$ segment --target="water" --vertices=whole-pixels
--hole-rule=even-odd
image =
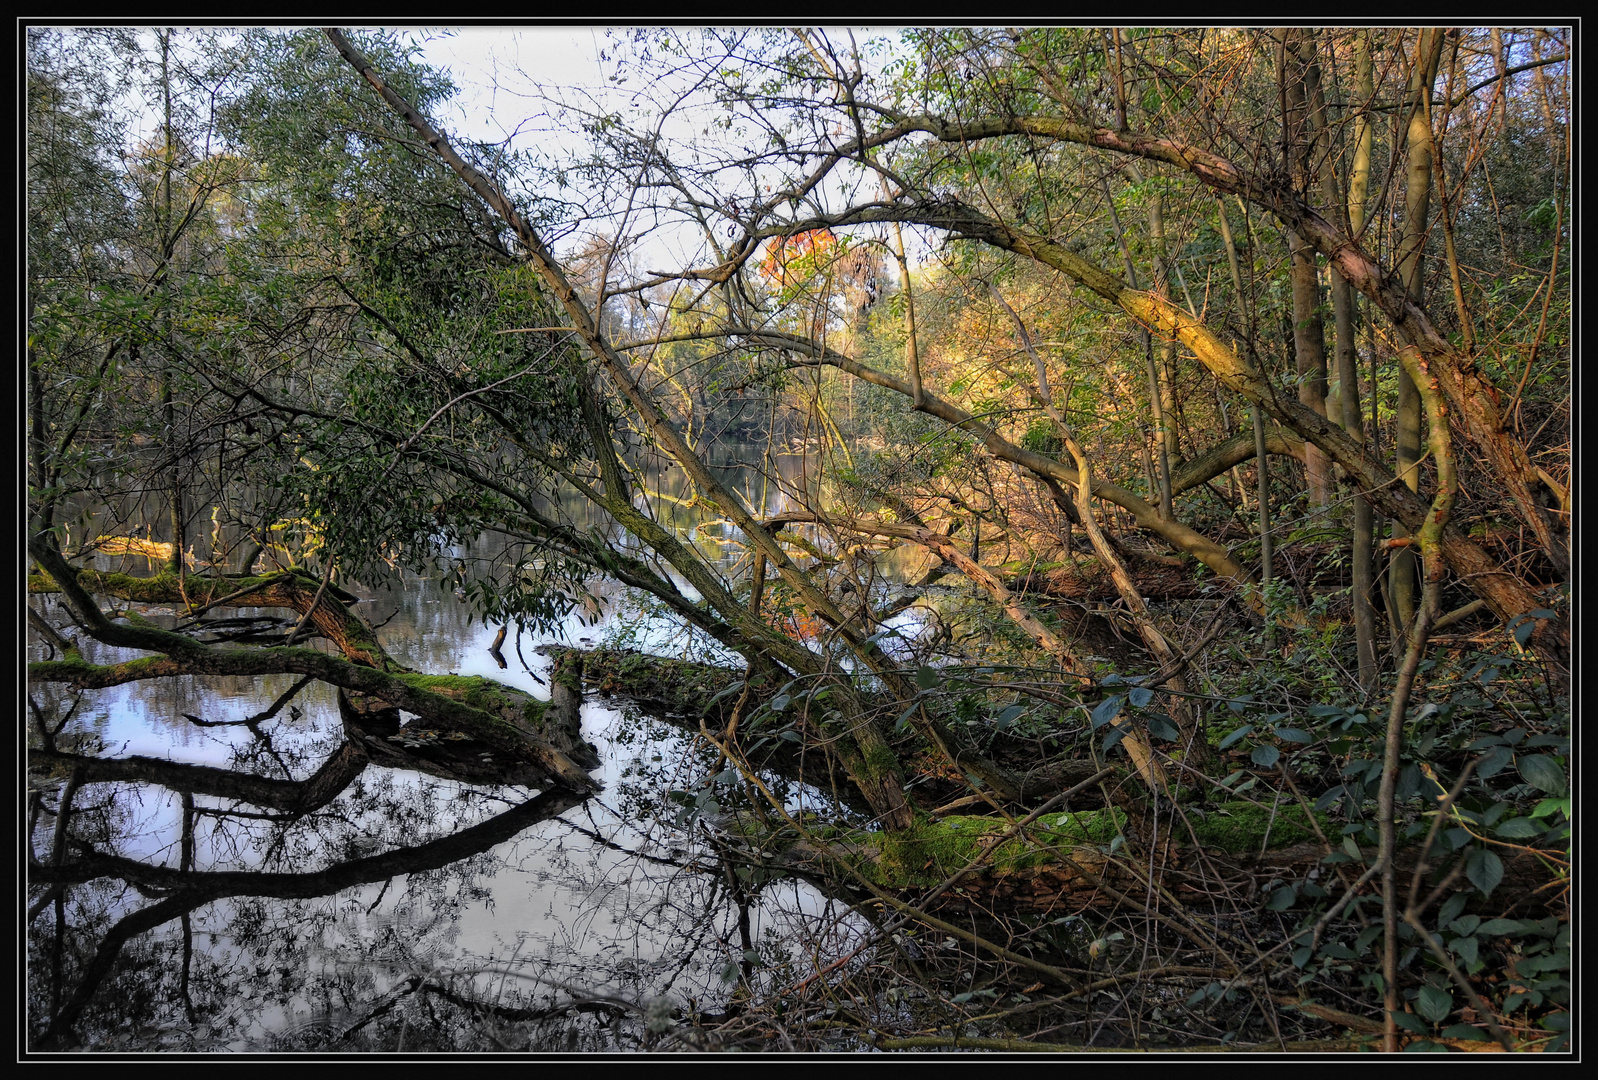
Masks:
[[[212,893],[167,894],[162,880],[130,883],[111,873],[69,886],[30,925],[28,988],[31,1033],[86,995],[62,1046],[169,1050],[538,1049],[625,1050],[693,1043],[692,1012],[724,1010],[741,986],[773,991],[858,943],[866,922],[809,886],[788,878],[753,887],[730,876],[701,822],[679,823],[671,792],[695,789],[711,762],[685,734],[665,723],[596,701],[583,709],[584,736],[600,748],[602,794],[577,806],[546,807],[526,788],[462,784],[407,770],[367,767],[329,804],[293,820],[259,805],[195,793],[189,813],[172,787],[129,781],[87,784],[76,793],[74,832],[102,852],[161,869],[193,866]],[[301,688],[274,716],[246,724],[296,685],[297,676],[252,678],[182,676],[75,694],[54,683],[30,688],[40,714],[52,727],[71,711],[58,745],[106,757],[145,757],[272,777],[304,779],[336,753],[345,739],[332,689],[315,681]],[[502,671],[487,651],[495,633],[434,580],[407,575],[398,590],[371,592],[360,607],[393,657],[422,671],[486,675],[545,698],[549,663],[531,639],[506,641]],[[622,612],[613,592],[602,610],[570,615],[556,639],[599,641]],[[170,915],[113,951],[105,944],[144,912]],[[49,857],[55,818],[41,813],[34,828],[35,850]],[[87,660],[112,664],[138,655],[85,642]],[[668,627],[646,622],[635,629],[644,645],[667,645]],[[60,777],[40,782],[45,808],[58,805]],[[58,627],[66,624],[55,605],[38,603]],[[749,956],[740,927],[740,906],[747,910]]]

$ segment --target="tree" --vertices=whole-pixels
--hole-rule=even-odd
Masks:
[[[571,802],[592,793],[592,755],[570,720],[503,686],[411,671],[388,655],[338,583],[435,569],[440,558],[485,621],[552,627],[608,578],[742,661],[701,713],[720,783],[767,796],[754,754],[792,741],[852,785],[878,828],[852,847],[793,818],[777,797],[750,828],[797,838],[782,858],[943,931],[948,925],[881,876],[955,808],[986,804],[1010,821],[967,871],[1129,757],[1129,782],[1102,794],[1125,817],[1098,870],[1059,869],[1058,885],[1127,903],[1181,869],[1158,840],[1176,830],[1203,847],[1190,805],[1267,779],[1306,814],[1338,805],[1376,857],[1347,877],[1335,910],[1275,935],[1256,963],[1313,934],[1379,876],[1384,1029],[1393,1045],[1404,975],[1398,942],[1444,895],[1400,901],[1401,816],[1441,735],[1408,736],[1413,701],[1435,690],[1433,630],[1487,608],[1560,687],[1569,657],[1564,605],[1549,589],[1569,569],[1564,472],[1544,432],[1510,424],[1522,403],[1557,417],[1564,213],[1557,163],[1519,178],[1553,222],[1520,247],[1491,239],[1487,148],[1521,128],[1553,142],[1560,106],[1512,119],[1493,96],[1564,61],[1508,62],[1552,36],[1384,32],[925,31],[845,49],[821,33],[640,34],[621,44],[662,100],[583,119],[597,152],[579,169],[548,174],[505,146],[456,144],[429,119],[453,88],[390,35],[253,33],[223,42],[229,80],[185,63],[181,36],[111,40],[149,74],[165,117],[141,164],[119,173],[93,146],[110,128],[104,74],[67,39],[30,68],[34,200],[30,372],[30,586],[55,593],[89,640],[152,655],[98,665],[34,612],[60,658],[32,665],[35,683],[90,689],[189,673],[290,674],[335,686],[348,732],[389,731],[402,708],[421,717],[395,736],[353,735],[303,782],[63,752],[37,709],[38,764],[72,773],[55,815],[68,823],[77,786],[128,779],[300,813],[338,797],[379,745],[398,766],[482,783],[530,783]],[[736,490],[713,467],[731,427],[797,433],[822,447],[779,511]],[[163,493],[170,550],[126,528],[72,547],[56,518],[108,460],[123,461],[112,497]],[[1370,596],[1374,513],[1403,526],[1384,550],[1418,553],[1421,590],[1413,611],[1390,575],[1395,663],[1382,733],[1354,736],[1382,693]],[[33,875],[53,893],[110,873],[132,883],[165,880],[63,823]],[[264,648],[231,648],[195,628],[207,610],[234,603],[290,612]],[[1513,753],[1494,765],[1449,759],[1481,820],[1533,820],[1493,776]],[[662,221],[704,237],[701,261],[663,269],[636,256]],[[1134,638],[1112,662],[1070,625],[1067,598],[1093,604]],[[165,571],[141,579],[80,566],[94,545],[162,555]],[[741,577],[678,527],[713,514],[747,550]],[[986,955],[1074,989],[1073,973],[958,927]],[[1178,932],[1243,978],[1211,914],[1187,913]],[[102,606],[95,595],[182,607],[172,630]],[[1472,268],[1547,257],[1512,290],[1489,291]],[[208,503],[219,526],[189,575],[184,559],[193,511]],[[883,587],[886,553],[905,545],[924,554],[906,589]],[[87,975],[48,1028],[63,1039],[99,983]],[[1540,739],[1560,739],[1561,705],[1526,691]],[[1454,871],[1492,894],[1484,836]],[[723,120],[695,140],[673,116],[707,101]],[[654,461],[681,471],[687,494],[668,502],[648,482]],[[106,206],[101,232],[75,232],[68,211],[80,197]],[[1428,449],[1387,468],[1383,440],[1412,429]],[[1306,708],[1343,723],[1343,737],[1284,724]],[[934,632],[912,641],[893,616],[918,603]],[[1487,361],[1486,340],[1522,346],[1525,368]],[[957,574],[975,591],[945,602],[925,590]],[[1381,153],[1410,165],[1403,186],[1380,182]],[[434,728],[459,735],[464,750],[418,750]],[[1507,519],[1532,539],[1519,553],[1494,536]],[[1559,763],[1520,767],[1552,794]],[[156,905],[138,919],[188,918],[183,904]],[[487,536],[492,558],[448,555]],[[1477,996],[1458,963],[1439,952],[1458,988]],[[327,638],[339,655],[297,647],[308,634]]]

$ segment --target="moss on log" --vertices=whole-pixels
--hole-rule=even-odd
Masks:
[[[564,753],[584,769],[598,768],[600,761],[596,747],[582,739],[577,717],[550,708],[549,704],[498,682],[481,676],[435,675],[398,672],[395,677],[413,688],[438,694],[500,718],[513,727],[545,742]]]
[[[583,684],[603,696],[633,700],[651,712],[704,719],[712,729],[726,725],[738,700],[734,691],[743,684],[744,671],[645,654],[630,650],[596,649],[584,653],[580,671]],[[775,689],[756,676],[752,683],[751,702],[745,704],[746,714],[752,705],[765,700]],[[579,651],[550,649],[558,671],[562,669],[565,653]]]

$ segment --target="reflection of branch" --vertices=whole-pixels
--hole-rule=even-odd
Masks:
[[[439,869],[485,851],[581,803],[587,797],[556,789],[545,793],[497,817],[446,837],[372,857],[340,863],[313,874],[274,874],[243,872],[196,872],[153,866],[117,856],[92,854],[56,868],[36,867],[30,877],[40,883],[72,883],[113,876],[136,886],[175,893],[171,897],[123,918],[109,930],[86,967],[74,994],[51,1021],[37,1044],[43,1048],[60,1045],[113,965],[125,942],[216,899],[232,896],[253,896],[286,899],[312,898],[406,874]]]
[[[359,744],[346,742],[310,777],[300,782],[246,774],[209,766],[188,764],[147,757],[109,758],[87,757],[50,750],[29,749],[28,760],[29,769],[71,769],[76,776],[81,771],[83,783],[122,781],[156,784],[175,791],[243,801],[295,814],[308,813],[332,801],[365,767],[369,757]]]
[[[54,1048],[60,1045],[100,984],[110,972],[124,944],[130,939],[191,911],[211,899],[207,897],[194,898],[180,896],[173,897],[129,915],[117,923],[109,930],[84,970],[74,994],[53,1017],[36,1044],[40,1048]]]
[[[520,1008],[473,1000],[441,984],[412,977],[412,991],[432,994],[471,1011],[488,1014],[500,1019],[515,1021],[527,1021],[549,1019],[567,1015],[572,1011],[607,1015],[616,1018],[643,1011],[636,1005],[603,998],[588,997],[577,998],[545,1008]]]
[[[463,731],[540,769],[547,781],[587,793],[598,785],[571,759],[545,741],[513,727],[504,719],[459,701],[414,686],[387,673],[302,648],[279,648],[251,650],[209,650],[199,645],[200,655],[150,657],[121,664],[100,666],[62,661],[30,664],[29,679],[40,682],[65,682],[83,689],[104,688],[147,679],[187,674],[220,674],[253,675],[289,673],[308,675],[348,690],[371,695],[441,725]],[[158,648],[177,635],[151,629],[155,642],[141,647]]]
[[[60,634],[52,625],[34,610],[31,606],[27,606],[27,615],[29,624],[44,637],[52,646],[63,654],[76,650],[77,646],[74,642]]]
[[[299,680],[275,700],[267,710],[256,714],[244,721],[245,724],[257,724],[274,717],[285,706],[307,685],[314,680],[314,676],[306,675]]]
[[[714,868],[705,866],[696,862],[684,863],[652,855],[626,847],[604,837],[598,833],[567,822],[572,830],[612,850],[659,865],[682,869],[688,869],[709,872],[714,872]]]

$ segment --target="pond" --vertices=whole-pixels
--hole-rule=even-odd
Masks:
[[[694,1046],[696,1016],[724,1014],[740,998],[773,993],[858,948],[871,923],[793,876],[762,881],[728,859],[713,816],[685,814],[681,802],[716,767],[704,744],[674,725],[613,701],[582,705],[582,736],[598,748],[600,794],[586,800],[511,785],[461,782],[410,769],[351,763],[335,688],[288,674],[256,678],[184,675],[77,692],[55,682],[30,686],[32,722],[53,731],[56,750],[124,762],[125,773],[74,780],[68,767],[29,771],[31,842],[45,863],[90,843],[103,865],[62,886],[30,890],[27,989],[31,1040],[65,1048],[187,1051],[565,1049],[595,1051]],[[547,701],[551,660],[538,649],[549,642],[586,647],[617,636],[646,651],[673,652],[683,646],[670,623],[634,609],[619,588],[594,581],[594,596],[549,634],[509,636],[496,663],[495,634],[443,580],[446,563],[432,576],[402,572],[384,589],[347,584],[389,655],[419,672],[486,676]],[[729,524],[703,518],[677,470],[651,469],[646,489],[657,515],[736,578],[743,549]],[[764,473],[735,465],[745,447],[717,453],[751,504],[784,510],[783,485],[810,486],[803,457],[777,454]],[[286,632],[273,610],[217,608],[207,615],[221,627]],[[838,812],[824,793],[771,778],[791,810]],[[142,655],[77,636],[89,664],[120,663]],[[169,608],[102,600],[168,629],[178,622]],[[280,792],[326,781],[330,797],[285,809]],[[99,568],[154,573],[145,558],[97,556]],[[74,632],[53,595],[32,601],[50,624]],[[449,552],[466,563],[494,552],[482,543]],[[57,837],[55,810],[70,803],[71,836]],[[242,798],[229,786],[239,773],[262,781]],[[55,653],[30,629],[28,660]]]
[[[692,1043],[692,1015],[724,1012],[738,995],[771,991],[858,945],[870,924],[800,880],[788,878],[752,885],[734,875],[706,821],[680,823],[672,792],[690,788],[711,762],[683,731],[618,704],[595,701],[582,706],[583,734],[599,749],[601,794],[584,802],[499,785],[469,785],[403,769],[366,767],[329,803],[304,815],[276,814],[233,800],[136,781],[86,784],[74,794],[75,831],[123,859],[167,871],[182,867],[217,880],[214,900],[166,892],[157,874],[98,877],[35,900],[29,940],[29,1011],[35,1034],[77,996],[79,1017],[61,1044],[95,1050],[446,1050],[503,1048],[621,1050]],[[76,694],[51,684],[32,688],[33,702],[51,727],[72,713],[56,744],[63,749],[303,780],[336,754],[346,738],[332,688],[286,675],[255,679],[183,676]],[[495,632],[435,580],[407,573],[395,591],[355,590],[368,601],[359,607],[394,658],[423,671],[486,675],[546,699],[550,661],[530,638],[506,641],[504,671],[489,654]],[[612,594],[600,610],[574,613],[554,638],[584,644],[604,637],[624,608]],[[70,779],[34,775],[45,810],[57,806]],[[43,811],[33,823],[35,851],[52,851],[55,818]],[[136,654],[85,642],[90,663],[119,662]],[[792,787],[791,806],[825,796]],[[53,623],[66,622],[53,603],[40,605]]]

